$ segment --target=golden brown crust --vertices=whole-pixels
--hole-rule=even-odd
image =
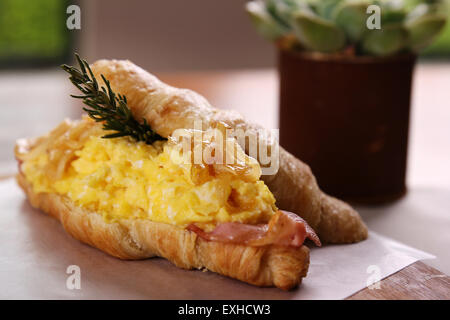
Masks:
[[[255,247],[206,241],[200,238],[194,233],[172,225],[144,220],[125,219],[114,223],[106,223],[100,214],[87,211],[77,206],[68,198],[57,194],[35,193],[23,174],[19,173],[16,177],[19,185],[24,191],[33,207],[38,208],[59,220],[67,232],[77,239],[120,259],[144,259],[156,256],[164,257],[179,267],[186,269],[207,269],[258,286],[274,286],[286,290],[290,289],[301,283],[302,278],[306,276],[309,264],[309,250],[305,245],[299,248],[274,246]]]
[[[145,118],[155,131],[166,137],[178,128],[194,128],[194,120],[202,120],[203,129],[214,126],[219,122],[224,122],[234,129],[242,129],[251,135],[258,136],[258,130],[265,130],[259,126],[245,120],[238,114],[229,110],[219,110],[212,107],[204,97],[190,90],[174,88],[163,83],[149,73],[128,61],[108,60],[101,60],[92,65],[93,72],[98,77],[102,74],[110,81],[114,90],[127,96],[128,101],[133,113],[138,119]],[[280,147],[280,167],[276,175],[263,176],[263,179],[277,199],[277,205],[282,209],[297,213],[309,223],[316,231],[323,242],[334,243],[356,242],[367,238],[367,229],[357,212],[346,203],[326,195],[319,189],[314,176],[308,166]],[[273,147],[270,137],[270,132],[266,130],[267,138],[258,141],[263,144],[262,148],[268,148],[268,155]],[[244,150],[247,147],[241,144]]]
[[[355,242],[355,239],[366,239],[368,235],[367,229],[363,224],[363,228],[361,225],[362,221],[358,213],[348,204],[340,200],[322,193],[322,199],[321,203],[322,209],[322,221],[319,226],[318,231],[322,236],[321,240],[327,243],[348,243]]]

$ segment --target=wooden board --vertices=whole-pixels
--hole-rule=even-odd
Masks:
[[[350,300],[360,300],[365,299],[373,300],[378,299],[382,300],[389,299],[441,299],[450,299],[450,277],[431,267],[420,261],[409,266],[386,278],[379,283],[379,289],[371,289],[367,288],[362,290],[347,298]]]

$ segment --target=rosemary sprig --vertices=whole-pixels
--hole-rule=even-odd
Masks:
[[[111,88],[110,83],[102,74],[101,77],[106,86],[100,86],[91,69],[86,60],[82,60],[76,52],[75,54],[80,69],[65,64],[60,67],[65,71],[70,74],[70,82],[81,91],[82,95],[72,95],[70,96],[81,100],[87,107],[82,108],[91,118],[97,122],[103,122],[103,129],[116,131],[101,138],[114,138],[118,137],[129,136],[138,141],[144,141],[147,145],[159,140],[166,140],[154,131],[144,118],[141,124],[134,118],[130,109],[127,104],[127,100],[125,96],[114,92]]]

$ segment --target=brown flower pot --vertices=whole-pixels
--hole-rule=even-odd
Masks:
[[[415,55],[402,55],[386,58],[330,56],[279,50],[280,101],[280,144],[292,153],[310,165],[322,190],[328,193],[345,199],[369,203],[386,202],[400,197],[407,191],[405,183],[412,75],[416,59]]]

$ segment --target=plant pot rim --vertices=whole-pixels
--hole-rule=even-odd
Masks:
[[[296,51],[280,48],[278,46],[278,51],[284,55],[288,55],[295,58],[299,58],[305,60],[309,60],[317,62],[336,62],[354,64],[373,64],[389,62],[408,61],[413,61],[417,58],[417,54],[411,53],[402,53],[393,55],[385,56],[351,56],[340,53],[325,53],[310,51]]]

